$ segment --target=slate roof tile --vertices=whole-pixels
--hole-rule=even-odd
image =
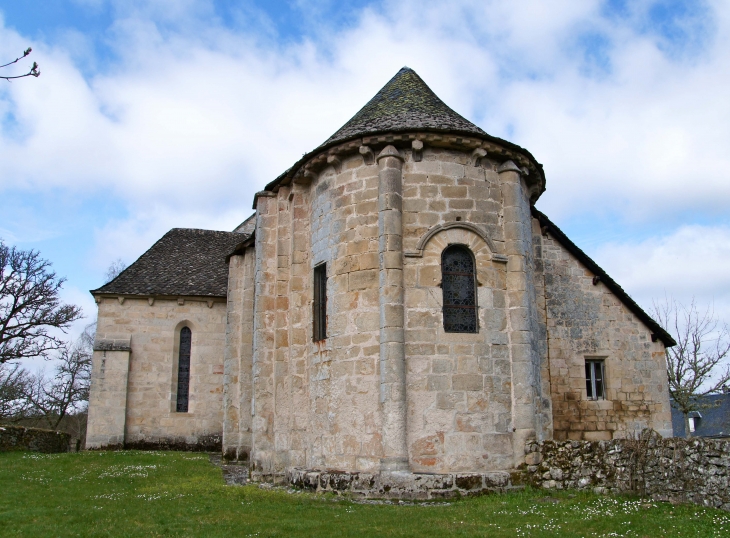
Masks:
[[[317,148],[307,153],[292,166],[267,185],[264,190],[272,191],[287,178],[292,178],[307,161],[319,153],[346,141],[368,136],[395,132],[416,131],[428,131],[467,135],[494,142],[503,147],[520,152],[530,158],[538,170],[538,174],[544,178],[544,173],[542,167],[527,150],[515,144],[489,134],[457,113],[445,104],[428,86],[415,71],[404,66],[374,97],[341,128]],[[256,196],[252,207],[256,209]]]
[[[136,261],[110,282],[90,292],[94,294],[203,296],[212,297],[227,297],[228,267],[225,257],[251,234],[220,231],[175,228],[169,231]]]
[[[426,84],[414,70],[404,67],[350,120],[323,144],[325,146],[355,137],[384,132],[394,132],[412,130],[458,131],[483,136],[487,133],[448,107]]]
[[[699,401],[701,405],[706,406],[698,411],[701,416],[695,423],[696,430],[692,435],[698,437],[707,437],[730,438],[730,393],[723,393],[703,396]],[[685,437],[685,429],[684,416],[681,411],[672,406],[671,412],[673,428],[675,437]]]

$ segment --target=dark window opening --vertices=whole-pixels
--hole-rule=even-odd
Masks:
[[[586,360],[585,365],[586,381],[587,397],[592,400],[605,399],[605,380],[604,361],[602,360]]]
[[[314,270],[314,285],[313,289],[314,293],[313,302],[313,341],[319,341],[326,339],[327,335],[326,324],[327,326],[327,304],[326,285],[327,281],[326,264],[318,265]]]
[[[442,252],[442,281],[444,332],[463,333],[478,333],[478,328],[476,280],[474,259],[471,252],[465,247],[459,246],[450,246]]]
[[[190,372],[191,348],[192,334],[190,328],[184,326],[180,332],[180,341],[178,363],[178,372],[177,393],[176,412],[188,412]]]

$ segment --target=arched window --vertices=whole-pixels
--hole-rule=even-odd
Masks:
[[[443,315],[445,332],[464,333],[478,333],[475,267],[473,255],[466,247],[455,245],[445,249],[442,254],[442,267]]]
[[[176,409],[177,412],[188,412],[189,393],[190,371],[191,348],[192,334],[190,328],[184,326],[180,332],[180,339],[178,365],[177,400]]]

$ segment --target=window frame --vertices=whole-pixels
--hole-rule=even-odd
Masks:
[[[178,340],[177,375],[176,388],[175,413],[189,413],[191,368],[192,358],[192,329],[187,325],[180,328]],[[184,358],[187,354],[187,372],[183,371],[185,364]],[[184,333],[189,333],[188,341],[184,343]]]
[[[314,267],[313,274],[313,300],[312,304],[313,312],[313,341],[318,342],[326,340],[327,336],[327,263],[322,263]]]
[[[605,358],[585,358],[585,369],[586,395],[587,399],[591,401],[606,400],[606,381]],[[598,391],[600,382],[600,393]]]
[[[478,302],[478,288],[476,259],[473,252],[468,246],[461,244],[450,244],[441,252],[441,261],[440,265],[441,273],[442,303],[442,327],[445,333],[456,334],[476,334],[480,333]],[[463,305],[447,304],[446,289],[444,283],[446,274],[458,274],[460,273],[446,272],[444,271],[446,255],[454,251],[462,251],[467,253],[471,262],[471,284],[473,287],[473,304],[469,305]],[[474,318],[474,330],[453,330],[447,327],[447,311],[454,308],[462,308],[472,310]],[[462,275],[466,277],[469,273]]]

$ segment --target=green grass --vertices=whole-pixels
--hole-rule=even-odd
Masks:
[[[539,536],[572,536],[691,537],[730,536],[730,514],[695,506],[675,506],[622,497],[608,497],[576,492],[549,492],[532,490],[439,503],[408,505],[358,504],[335,497],[256,488],[224,486],[220,470],[209,463],[207,455],[186,453],[123,451],[49,455],[30,453],[0,453],[0,536],[294,536],[488,536],[492,537]]]

